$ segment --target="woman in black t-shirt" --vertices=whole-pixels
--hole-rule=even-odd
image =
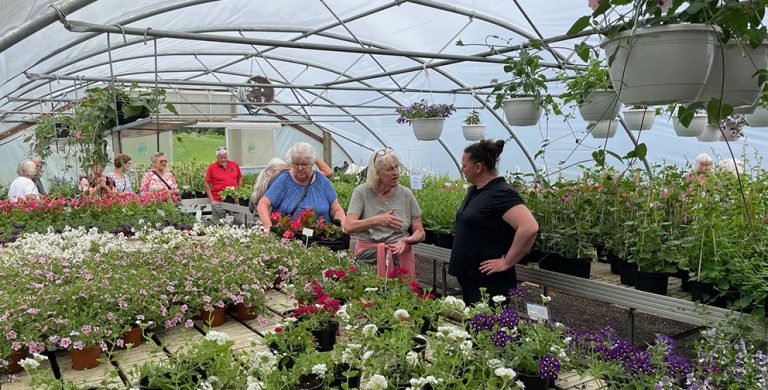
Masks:
[[[538,224],[529,210],[523,203],[519,195],[497,172],[497,164],[504,145],[503,141],[482,140],[465,148],[462,158],[461,172],[472,185],[456,214],[456,233],[450,261],[449,273],[457,278],[462,288],[463,300],[468,304],[480,301],[481,297],[480,288],[485,288],[490,297],[498,295],[506,296],[509,289],[517,287],[514,265],[519,262],[532,247],[538,230]]]

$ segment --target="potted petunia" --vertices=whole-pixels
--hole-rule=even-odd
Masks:
[[[423,99],[407,106],[397,108],[396,112],[400,115],[397,120],[399,124],[409,123],[412,127],[415,135],[418,140],[427,141],[437,140],[442,133],[445,119],[451,116],[456,109],[453,104],[428,104]]]
[[[746,119],[740,115],[733,115],[725,118],[714,125],[708,124],[705,128],[702,134],[697,137],[698,141],[705,142],[729,141],[731,142],[739,140],[743,135],[743,128],[747,123]]]
[[[462,125],[462,130],[465,140],[472,141],[478,141],[482,139],[486,125],[481,122],[478,111],[473,109],[470,112],[464,120],[464,125]]]

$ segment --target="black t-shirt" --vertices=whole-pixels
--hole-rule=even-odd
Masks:
[[[456,231],[449,269],[450,274],[459,278],[465,278],[480,282],[486,281],[493,282],[516,277],[514,267],[506,272],[487,276],[481,273],[479,268],[482,261],[503,257],[508,251],[515,236],[515,229],[503,220],[503,216],[509,209],[524,203],[516,191],[510,187],[503,177],[497,177],[489,182],[486,186],[478,190],[476,186],[471,187],[456,214]]]

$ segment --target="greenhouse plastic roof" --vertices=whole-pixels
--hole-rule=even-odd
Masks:
[[[265,75],[275,86],[277,105],[270,108],[293,121],[311,121],[333,133],[335,142],[357,163],[365,166],[371,150],[391,145],[408,167],[448,173],[456,178],[462,150],[469,144],[461,134],[461,122],[471,108],[481,109],[481,119],[487,124],[486,137],[511,140],[502,156],[501,171],[531,171],[544,168],[552,175],[563,167],[568,175],[577,172],[576,163],[590,164],[592,152],[602,147],[624,154],[635,147],[628,134],[621,131],[614,139],[596,140],[586,136],[586,123],[579,118],[567,120],[553,116],[532,127],[510,127],[500,110],[493,111],[485,100],[494,82],[508,80],[499,62],[505,57],[490,50],[563,35],[578,17],[589,14],[586,0],[481,0],[473,1],[311,0],[256,1],[246,0],[132,1],[112,0],[28,1],[0,0],[0,134],[83,95],[85,87],[102,86],[110,79],[155,81],[167,89],[192,87],[179,81],[233,92],[253,75]],[[649,131],[634,135],[649,146],[648,161],[680,164],[704,151],[724,158],[729,153],[725,143],[700,143],[694,139],[676,138],[668,118],[663,118]],[[395,123],[395,108],[420,100],[455,104],[459,111],[448,120],[440,141],[417,141],[409,127]],[[597,45],[597,35],[554,43],[541,54],[551,66],[579,61],[569,48],[583,40]],[[2,154],[10,160],[0,173],[8,181],[14,177],[15,163],[26,154],[22,133],[0,140]],[[747,129],[745,140],[730,144],[737,155],[768,150],[768,137],[763,129]],[[85,23],[96,25],[99,32],[81,32]],[[562,84],[552,83],[550,93],[562,93]],[[543,155],[537,153],[546,139],[549,145]],[[194,33],[194,39],[181,39],[182,33]],[[153,37],[177,33],[176,38]],[[75,27],[65,28],[64,19]],[[278,87],[292,84],[296,89]]]

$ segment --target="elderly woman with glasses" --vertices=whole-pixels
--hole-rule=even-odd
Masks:
[[[393,257],[401,268],[405,268],[409,276],[415,276],[415,258],[411,246],[424,240],[425,234],[421,219],[421,210],[411,190],[399,184],[400,172],[400,162],[396,154],[389,147],[373,153],[369,160],[366,183],[357,186],[353,191],[344,228],[345,232],[357,238],[355,252],[359,262],[376,265],[378,275],[385,275],[389,259]]]
[[[290,168],[287,174],[278,175],[258,202],[257,211],[264,228],[268,232],[272,225],[271,216],[273,211],[293,216],[306,209],[314,209],[325,221],[338,220],[343,223],[346,214],[338,201],[335,191],[326,177],[312,169],[316,159],[316,152],[309,143],[301,142],[295,145],[288,151],[287,158]]]
[[[152,169],[143,175],[140,186],[140,194],[144,195],[148,193],[167,191],[175,194],[179,194],[179,188],[174,176],[167,168],[168,162],[163,152],[158,152],[150,157],[152,165]]]

